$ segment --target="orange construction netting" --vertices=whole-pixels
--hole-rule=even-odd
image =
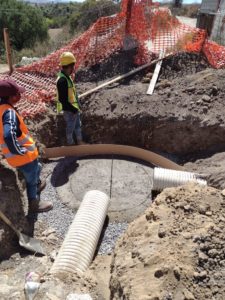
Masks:
[[[115,15],[98,19],[86,32],[60,49],[41,59],[37,62],[16,69],[10,77],[14,79],[21,85],[26,87],[26,92],[19,103],[18,108],[20,112],[23,116],[32,116],[45,111],[45,103],[54,100],[55,94],[55,81],[56,75],[59,70],[59,57],[65,51],[70,51],[75,55],[77,60],[76,65],[77,70],[92,66],[100,63],[107,59],[110,55],[122,50],[127,50],[134,47],[138,49],[135,59],[135,63],[139,65],[149,62],[158,55],[162,50],[165,54],[183,52],[191,52],[198,53],[203,52],[212,66],[216,68],[225,68],[225,47],[219,45],[213,42],[207,40],[206,32],[202,30],[182,24],[176,17],[172,16],[170,10],[162,7],[150,0],[122,0],[121,7],[121,12]]]

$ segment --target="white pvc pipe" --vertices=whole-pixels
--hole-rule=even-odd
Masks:
[[[72,224],[71,225],[54,263],[51,269],[50,273],[68,272],[73,273],[77,271],[83,272],[87,269],[93,258],[106,216],[109,205],[109,197],[105,193],[95,190],[86,193]]]
[[[160,191],[168,187],[176,187],[187,183],[188,182],[192,181],[197,182],[202,185],[207,185],[207,183],[205,180],[198,178],[200,176],[196,174],[189,172],[172,170],[168,169],[158,168],[154,168],[153,177],[153,190],[157,190]]]

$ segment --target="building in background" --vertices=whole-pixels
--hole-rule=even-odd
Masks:
[[[199,11],[197,23],[197,27],[207,30],[208,35],[210,39],[215,41],[220,44],[224,44],[225,46],[225,0],[202,0],[202,3]]]

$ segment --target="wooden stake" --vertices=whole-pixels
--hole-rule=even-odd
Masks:
[[[150,82],[149,89],[148,87],[147,93],[148,95],[152,95],[154,91],[155,86],[158,78],[162,63],[162,59],[164,58],[164,51],[160,51],[160,53],[159,57],[161,60],[156,64],[153,76]]]
[[[10,75],[13,71],[13,66],[12,61],[11,50],[10,43],[9,39],[8,28],[4,28],[3,33],[4,31],[4,39],[6,52],[7,60],[9,68],[9,73]]]

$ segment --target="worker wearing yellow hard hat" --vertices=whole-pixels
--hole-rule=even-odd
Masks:
[[[77,144],[80,145],[84,144],[81,127],[80,112],[80,105],[78,99],[76,88],[73,80],[71,76],[74,71],[76,60],[75,56],[70,52],[63,52],[60,57],[60,62],[61,70],[58,75],[57,82],[57,100],[56,98],[57,106],[57,113],[63,112],[64,119],[66,123],[66,133],[67,145],[71,145],[75,144],[74,137],[75,134]]]
[[[71,64],[75,64],[76,62],[75,56],[70,52],[64,52],[60,57],[60,65],[63,66],[67,66]]]

